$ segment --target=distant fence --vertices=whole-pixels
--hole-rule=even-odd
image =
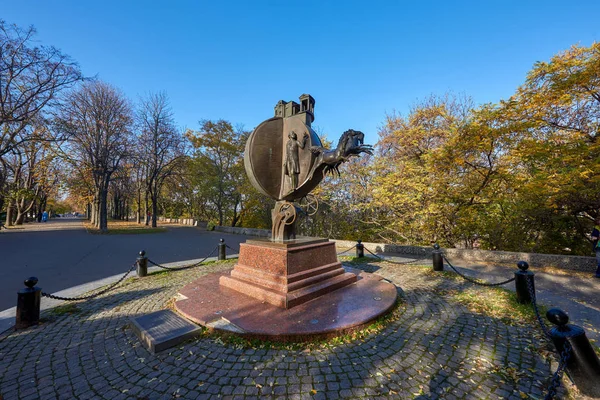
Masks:
[[[185,225],[201,227],[202,228],[206,228],[207,226],[207,222],[191,218],[172,218],[158,217],[158,221],[165,223],[173,223]]]
[[[488,262],[499,263],[515,264],[520,261],[527,261],[531,267],[546,267],[551,266],[563,269],[584,271],[589,272],[593,272],[597,269],[595,257],[575,256],[518,252],[497,251],[470,249],[444,248],[444,252],[448,258],[457,258],[466,261]],[[370,243],[363,242],[363,245],[369,250],[376,253],[383,253],[387,252],[391,253],[410,254],[420,256],[431,255],[433,249],[431,247],[409,246],[392,244]],[[356,243],[352,241],[335,240],[340,247],[348,247]]]
[[[597,269],[595,257],[575,256],[516,252],[467,249],[445,248],[444,252],[448,258],[456,258],[468,261],[500,263],[515,264],[520,261],[527,261],[531,267],[546,267],[550,266],[568,270],[573,270],[593,272]],[[366,249],[375,253],[390,253],[409,254],[417,256],[431,256],[433,248],[428,247],[362,242]],[[244,228],[236,227],[216,226],[214,230],[234,234],[242,234],[252,236],[269,237],[272,231],[265,229]],[[331,239],[341,248],[349,248],[355,245],[356,241],[338,240]]]
[[[248,228],[238,227],[219,226],[215,226],[215,231],[234,234],[239,234],[252,236],[263,237],[270,237],[271,233],[271,230],[265,229]]]

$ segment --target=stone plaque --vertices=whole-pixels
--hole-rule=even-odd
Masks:
[[[156,353],[177,345],[201,333],[202,329],[197,325],[180,316],[171,310],[162,310],[135,318],[131,318],[131,326],[135,333],[146,348],[153,353]]]

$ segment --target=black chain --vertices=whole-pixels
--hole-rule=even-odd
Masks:
[[[382,257],[374,253],[367,248],[365,247],[366,250],[372,255],[379,259],[388,263],[400,265],[405,265],[417,262],[417,261],[421,261],[430,257],[427,255],[421,258],[413,259],[415,260],[404,261],[402,262],[390,260]]]
[[[466,280],[472,283],[483,286],[490,287],[494,287],[503,285],[511,282],[515,280],[515,277],[513,277],[504,281],[496,283],[492,283],[482,282],[480,281],[467,276],[458,271],[448,260],[443,254],[442,256],[443,258],[450,267],[460,276]]]
[[[562,352],[560,354],[559,364],[556,371],[553,375],[550,386],[548,388],[548,392],[544,399],[545,400],[552,400],[556,396],[558,388],[560,387],[562,378],[564,372],[568,361],[571,355],[571,344],[565,339]],[[538,308],[536,295],[532,281],[531,276],[526,276],[525,278],[534,311],[538,322],[546,338],[551,339],[551,336],[541,316]]]
[[[183,270],[199,266],[201,264],[214,254],[215,252],[218,248],[218,246],[216,246],[211,252],[211,253],[199,262],[190,265],[179,267],[167,267],[157,263],[149,259],[148,260],[149,263],[153,265],[166,270],[177,271]]]
[[[337,255],[340,255],[345,253],[355,248],[357,246],[355,245],[353,246],[352,247],[345,250],[337,253]]]
[[[557,391],[561,384],[562,376],[565,371],[566,366],[571,354],[572,349],[570,343],[565,339],[563,350],[560,355],[559,365],[558,365],[557,369],[552,378],[550,386],[549,386],[547,395],[545,396],[544,400],[552,400],[557,395]]]
[[[239,249],[237,250],[233,248],[226,244],[225,245],[226,247],[233,251],[237,253],[239,253]]]
[[[526,276],[525,278],[533,307],[536,317],[541,328],[544,334],[548,338],[550,338],[550,334],[541,316],[538,308],[536,294],[532,283],[532,279],[530,279],[530,276]]]
[[[119,284],[135,269],[137,264],[135,262],[124,275],[117,281],[101,291],[87,296],[75,297],[71,298],[58,296],[42,292],[41,295],[45,297],[58,300],[69,301],[77,301],[91,299],[101,295],[109,291],[115,287]]]

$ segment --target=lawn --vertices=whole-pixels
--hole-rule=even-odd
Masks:
[[[167,228],[163,227],[159,227],[153,228],[149,226],[142,224],[138,224],[134,221],[124,221],[108,220],[108,231],[104,232],[97,229],[90,224],[86,222],[85,226],[88,232],[92,234],[106,234],[110,235],[127,234],[147,234],[162,233],[167,231]]]

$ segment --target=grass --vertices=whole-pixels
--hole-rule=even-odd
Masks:
[[[357,265],[376,263],[379,263],[383,261],[383,260],[373,257],[369,257],[343,256],[343,255],[338,257],[340,261],[346,263],[344,264]]]
[[[163,277],[171,273],[176,272],[178,271],[176,270],[172,270],[162,269],[157,271],[151,272],[148,273],[147,276],[152,276],[158,278]],[[197,267],[202,267],[209,266],[214,264],[223,263],[229,261],[236,260],[233,258],[228,258],[228,259],[224,261],[214,260],[209,261],[205,261],[200,264],[196,265]],[[171,267],[173,268],[177,268],[186,267],[189,265],[183,265],[176,267]],[[148,267],[152,267],[151,263]],[[195,265],[196,264],[189,264],[191,265]]]
[[[452,290],[447,292],[448,295],[474,313],[486,315],[500,320],[505,324],[514,326],[524,324],[538,324],[532,304],[522,304],[517,301],[517,297],[515,293],[509,290],[497,287],[485,288],[470,287],[462,290]],[[542,305],[537,306],[543,319],[548,308]]]
[[[68,315],[77,314],[81,312],[81,309],[78,308],[76,304],[70,303],[65,303],[53,308],[49,310],[49,314],[53,316],[57,316]]]
[[[95,234],[105,234],[109,235],[130,234],[147,234],[162,233],[167,231],[167,228],[163,227],[159,227],[153,228],[145,225],[130,221],[108,221],[108,230],[103,232],[93,226],[89,223],[86,223],[85,226],[88,233]]]

